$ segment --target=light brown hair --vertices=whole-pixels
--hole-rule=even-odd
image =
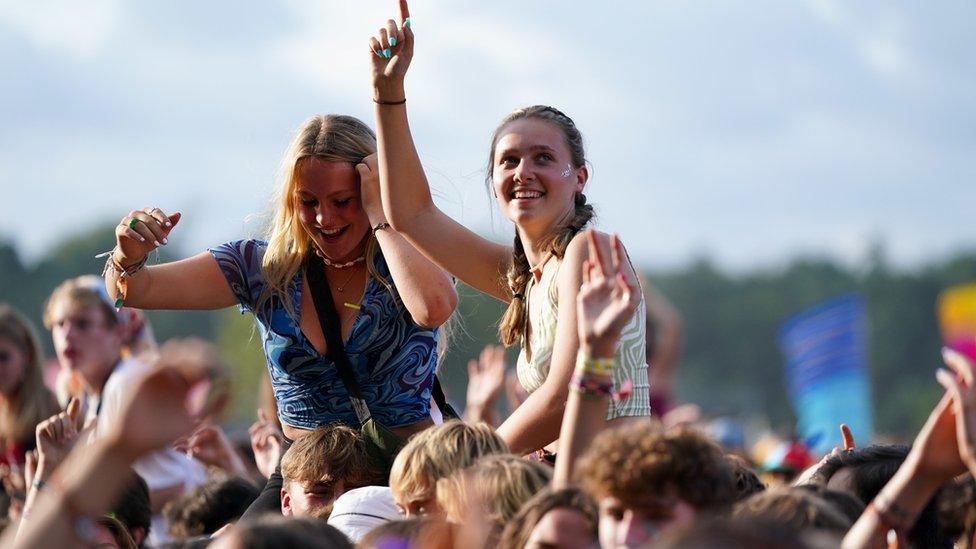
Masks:
[[[509,449],[505,443],[488,425],[481,423],[473,425],[454,420],[428,429],[411,438],[394,460],[390,474],[390,487],[394,493],[406,496],[400,499],[425,499],[434,495],[437,481],[467,467],[483,456],[508,453]]]
[[[518,109],[509,114],[496,129],[492,138],[487,171],[487,182],[491,187],[494,165],[495,148],[506,127],[513,122],[522,119],[534,119],[547,122],[561,131],[570,154],[573,167],[578,169],[586,165],[585,149],[582,136],[572,119],[554,107],[541,105],[536,105]],[[513,296],[499,326],[500,340],[508,348],[518,342],[524,334],[525,327],[526,301],[524,294],[531,272],[527,257],[517,230],[514,238],[512,262],[506,274],[508,284]],[[585,195],[581,192],[577,192],[574,197],[574,206],[573,215],[560,227],[554,229],[551,239],[544,245],[544,251],[551,253],[556,259],[562,259],[572,238],[587,225],[594,216],[593,207],[587,203]]]
[[[104,290],[102,279],[93,275],[85,275],[66,280],[55,288],[46,302],[43,318],[44,325],[48,329],[52,329],[55,321],[53,317],[55,306],[63,301],[67,301],[82,308],[96,308],[102,313],[106,327],[113,328],[119,325],[119,318],[108,297]]]
[[[319,428],[295,441],[282,456],[280,467],[283,480],[287,483],[294,481],[301,482],[333,482],[342,480],[347,490],[356,487],[367,485],[376,480],[376,475],[369,465],[365,444],[359,432],[342,424],[331,424]]]
[[[557,509],[566,509],[578,512],[584,517],[590,529],[593,543],[597,540],[598,512],[596,504],[586,493],[576,487],[571,487],[553,491],[548,488],[538,493],[524,504],[516,515],[505,525],[499,546],[504,549],[520,549],[526,546],[533,530],[546,514]]]
[[[9,399],[0,398],[0,442],[21,442],[34,438],[35,426],[55,413],[53,397],[43,383],[42,353],[37,334],[30,322],[20,313],[6,304],[0,304],[0,339],[7,341],[20,349],[25,359],[24,370],[18,386]]]
[[[480,511],[490,526],[491,538],[496,544],[505,524],[514,518],[524,503],[549,484],[553,470],[547,465],[510,454],[484,456],[469,467],[437,482],[437,502],[445,512],[448,521],[459,523],[472,511],[472,506],[480,504]]]

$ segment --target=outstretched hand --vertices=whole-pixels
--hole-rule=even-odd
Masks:
[[[270,421],[263,409],[258,409],[258,419],[249,429],[250,441],[256,464],[258,470],[265,478],[269,478],[274,472],[280,460],[282,453],[283,434],[274,422]]]
[[[73,397],[65,410],[39,423],[36,428],[36,439],[38,459],[38,470],[44,477],[58,467],[74,446],[81,431],[84,418],[81,412],[81,403],[79,397]]]
[[[403,81],[413,55],[414,37],[411,28],[409,10],[406,0],[399,0],[400,16],[399,24],[392,19],[388,20],[385,26],[380,28],[375,36],[370,38],[369,43],[371,54],[375,98],[378,102],[389,101],[401,101],[403,97]]]
[[[470,360],[468,364],[468,374],[469,374],[465,412],[466,417],[471,410],[479,412],[478,419],[485,420],[485,415],[491,415],[489,412],[494,410],[496,402],[505,383],[505,351],[503,347],[495,345],[488,345],[481,352],[479,358]]]
[[[633,316],[640,302],[639,286],[626,261],[622,245],[616,235],[611,236],[609,246],[599,238],[596,232],[589,230],[586,235],[589,247],[589,256],[582,266],[583,281],[577,299],[577,319],[580,342],[588,356],[596,358],[612,358],[618,340],[623,329]]]

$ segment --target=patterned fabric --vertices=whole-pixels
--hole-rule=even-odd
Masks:
[[[333,422],[340,422],[358,428],[359,424],[334,363],[318,353],[300,329],[302,274],[298,272],[289,285],[289,296],[295,317],[289,314],[278,297],[274,295],[259,307],[256,302],[265,285],[261,271],[261,264],[267,243],[255,240],[240,240],[209,249],[241,306],[242,313],[247,310],[254,315],[260,332],[281,421],[290,426],[311,429]],[[345,349],[373,417],[388,428],[413,424],[429,417],[429,406],[437,357],[437,330],[422,328],[413,323],[408,310],[380,282],[370,277]],[[390,281],[389,269],[382,256],[378,254],[375,263],[378,272]]]
[[[524,389],[531,393],[540,387],[548,374],[555,340],[558,311],[558,274],[561,261],[552,257],[544,266],[538,283],[531,277],[524,293],[528,307],[527,321],[531,328],[528,348],[533,356],[528,356],[525,337],[523,335],[522,348],[517,359],[517,372],[519,380]],[[646,337],[646,307],[642,293],[636,313],[623,330],[616,349],[617,366],[614,371],[615,391],[629,378],[632,382],[634,389],[630,397],[620,402],[610,401],[607,418],[650,415],[648,369],[645,353]],[[537,287],[546,292],[544,297],[533,302],[530,292]]]

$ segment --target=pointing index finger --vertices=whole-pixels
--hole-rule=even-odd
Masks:
[[[401,23],[405,24],[410,17],[408,5],[407,0],[399,0],[400,15],[401,17]]]

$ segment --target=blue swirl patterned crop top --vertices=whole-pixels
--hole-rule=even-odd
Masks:
[[[333,361],[319,354],[301,331],[298,322],[301,304],[302,272],[298,272],[289,285],[288,295],[296,316],[289,315],[278,296],[273,296],[258,308],[256,302],[264,287],[261,265],[267,243],[255,240],[239,240],[209,249],[240,304],[242,313],[247,310],[254,315],[259,329],[281,421],[290,426],[311,429],[333,422],[339,422],[355,427],[360,426]],[[406,308],[380,282],[369,277],[360,308],[345,348],[373,417],[388,428],[413,424],[429,417],[429,406],[437,357],[437,330],[416,326]],[[381,254],[374,261],[378,272],[390,280],[388,267]]]

